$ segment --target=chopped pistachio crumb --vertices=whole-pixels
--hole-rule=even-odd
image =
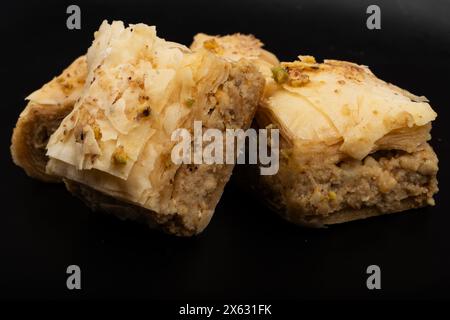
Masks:
[[[215,39],[210,39],[203,42],[203,44],[204,48],[212,52],[217,53],[217,54],[222,52],[222,49],[220,45],[219,45]]]
[[[300,55],[299,58],[302,62],[309,63],[316,63],[316,61],[314,57],[315,56],[307,55]]]
[[[337,195],[336,194],[334,191],[329,191],[328,194],[328,198],[331,200],[336,200]]]
[[[94,135],[96,140],[100,140],[102,137],[102,133],[100,129],[97,125],[94,125],[93,128]]]
[[[284,83],[288,80],[289,76],[286,70],[283,68],[279,66],[276,66],[271,69],[274,81],[279,84],[283,84]]]
[[[118,164],[123,165],[127,163],[128,157],[125,151],[123,146],[120,146],[116,148],[112,156],[115,163]]]
[[[299,74],[294,78],[290,79],[289,84],[290,86],[294,87],[298,87],[302,86],[310,81],[309,76],[305,74]]]
[[[185,105],[188,107],[192,107],[195,102],[195,100],[191,98],[190,98],[185,101]]]

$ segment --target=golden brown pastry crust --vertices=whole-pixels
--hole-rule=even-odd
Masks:
[[[212,37],[201,34],[196,36],[191,47],[198,49],[203,46],[219,55],[235,60],[250,55],[253,61],[262,71],[266,78],[265,92],[256,115],[255,126],[261,128],[276,128],[280,130],[280,170],[275,176],[260,176],[256,167],[237,168],[237,181],[246,188],[251,187],[275,211],[291,222],[309,226],[321,226],[355,220],[434,204],[433,196],[438,190],[436,177],[438,161],[436,155],[427,142],[430,138],[431,122],[436,116],[425,97],[418,97],[407,91],[378,79],[367,67],[344,61],[328,60],[318,64],[312,56],[299,56],[299,60],[294,62],[284,62],[267,72],[267,66],[277,64],[276,59],[268,60],[263,57],[260,45],[252,38],[247,39],[241,35],[219,36]],[[386,150],[392,154],[386,155]]]
[[[245,60],[229,62],[208,52],[192,53],[186,47],[157,38],[155,28],[142,25],[135,25],[125,29],[122,23],[116,22],[110,25],[104,21],[87,56],[89,67],[86,75],[86,58],[80,58],[83,63],[75,62],[61,75],[30,96],[30,102],[19,120],[14,132],[11,150],[16,163],[21,166],[31,175],[46,181],[59,181],[63,179],[68,189],[86,202],[92,209],[105,209],[122,217],[143,220],[172,234],[188,236],[200,233],[208,224],[233,169],[233,165],[219,164],[177,164],[170,160],[170,152],[174,144],[170,137],[175,128],[184,128],[192,133],[194,121],[201,121],[203,130],[214,128],[224,133],[226,129],[245,129],[249,127],[253,118],[264,87],[264,78],[252,64]],[[128,133],[121,124],[130,124],[141,127],[150,127],[155,137],[155,147],[147,134],[138,136],[141,140],[129,138],[125,148],[132,148],[143,140],[146,154],[126,155],[125,163],[132,162],[135,169],[133,180],[129,183],[129,172],[122,174],[118,170],[123,163],[115,163],[115,153],[104,161],[111,167],[97,168],[86,167],[86,160],[95,160],[87,143],[94,139],[107,157],[105,145],[112,142],[119,144],[125,141]],[[145,119],[134,117],[136,93],[140,91],[139,102],[152,108]],[[26,143],[41,128],[45,128],[46,135],[39,145]],[[119,107],[113,105],[121,100],[128,108],[121,119],[122,123],[114,122]],[[86,81],[86,86],[76,86],[68,81],[75,73],[84,75],[80,84]],[[167,74],[171,77],[170,88],[164,89],[158,79]],[[99,121],[106,121],[119,133],[112,138],[112,130],[106,131]],[[187,111],[187,117],[181,118],[170,112],[172,105],[179,111]],[[78,166],[73,163],[73,156],[78,156],[81,151],[86,158]],[[111,104],[107,104],[109,96],[117,93],[110,88],[118,88],[119,95]],[[115,33],[112,50],[108,47],[110,32]],[[148,155],[152,156],[156,153],[155,161],[148,163]],[[144,192],[133,190],[141,187],[140,182],[144,185]],[[138,39],[128,46],[129,37]],[[192,103],[187,103],[189,96],[194,98]],[[100,130],[99,135],[95,131],[97,123]],[[85,134],[85,127],[92,130]],[[123,87],[124,79],[129,82]],[[145,43],[153,43],[153,48]],[[45,156],[46,150],[51,160]]]
[[[58,76],[53,79],[39,90],[38,96],[32,94],[26,107],[20,115],[13,132],[11,144],[11,152],[14,163],[23,168],[29,176],[48,182],[60,182],[60,178],[47,174],[45,169],[48,159],[46,155],[46,147],[48,140],[51,135],[57,128],[66,115],[72,111],[73,107],[81,92],[86,77],[87,71],[86,58],[83,56],[76,60]]]

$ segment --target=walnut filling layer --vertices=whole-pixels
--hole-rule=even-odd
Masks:
[[[310,224],[324,223],[335,214],[340,214],[345,211],[371,208],[377,214],[396,212],[411,208],[435,204],[432,195],[438,191],[436,176],[438,169],[438,159],[429,144],[424,143],[411,153],[396,150],[390,151],[378,151],[366,157],[362,160],[348,159],[330,163],[316,162],[301,167],[295,158],[285,155],[280,157],[280,172],[274,176],[261,177],[262,181],[270,192],[271,201],[277,204],[278,208],[288,220],[299,223]]]

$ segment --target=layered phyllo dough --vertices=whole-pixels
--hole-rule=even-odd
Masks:
[[[249,61],[230,62],[208,51],[194,52],[182,45],[159,38],[154,27],[138,24],[125,27],[122,22],[104,23],[95,34],[95,38],[85,57],[80,58],[58,77],[28,97],[29,103],[20,117],[13,135],[12,152],[15,162],[24,168],[29,175],[46,180],[64,180],[68,188],[95,209],[104,209],[122,216],[142,219],[173,234],[190,235],[200,233],[208,223],[234,166],[230,164],[201,164],[175,163],[170,154],[177,142],[171,135],[180,127],[192,132],[195,121],[201,121],[203,129],[213,128],[224,132],[227,128],[244,129],[250,125],[264,86],[264,78]]]
[[[250,36],[247,41],[239,35],[222,37],[196,37],[192,48],[210,47],[209,43],[214,41],[217,53],[233,61],[246,57],[248,51],[238,49],[252,47],[251,56],[266,79],[265,91],[256,116],[256,123],[261,128],[277,128],[280,132],[280,161],[278,174],[263,176],[252,176],[250,180],[241,181],[246,184],[252,183],[270,206],[291,222],[313,226],[320,226],[354,220],[434,204],[433,195],[438,191],[437,184],[438,158],[429,144],[431,123],[437,116],[425,97],[419,97],[377,78],[368,67],[344,61],[326,60],[318,63],[313,56],[299,56],[297,61],[277,63],[274,59],[267,61],[265,52]],[[230,46],[230,42],[237,44]]]

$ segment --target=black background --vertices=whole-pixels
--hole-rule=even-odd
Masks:
[[[450,298],[449,176],[448,107],[450,64],[450,1],[329,1],[277,0],[187,1],[157,0],[95,1],[83,2],[74,0],[70,2],[14,1],[2,4],[0,24],[1,28],[1,145],[0,298],[66,299],[83,298],[133,298],[190,300],[195,299],[224,299],[228,301],[239,299],[373,299]],[[311,54],[320,59],[331,58],[348,60],[370,66],[375,75],[420,95],[426,95],[439,115],[433,126],[433,145],[440,159],[440,192],[436,198],[437,206],[318,230],[309,230],[289,224],[261,205],[259,200],[240,191],[232,181],[227,187],[209,227],[199,236],[187,239],[168,236],[132,222],[123,222],[111,216],[91,212],[77,199],[71,196],[62,185],[49,185],[28,178],[21,169],[12,164],[9,148],[12,129],[29,93],[48,81],[88,48],[102,19],[157,25],[161,37],[189,45],[196,32],[219,34],[238,32],[254,34],[265,42],[267,48],[283,60],[293,60],[299,54]],[[82,271],[82,291],[66,290],[66,266],[78,264]],[[380,265],[382,290],[369,291],[366,287],[366,267],[372,264]],[[375,3],[381,7],[381,30],[366,29],[366,7]],[[69,4],[77,4],[82,8],[81,30],[68,30],[66,9]]]

